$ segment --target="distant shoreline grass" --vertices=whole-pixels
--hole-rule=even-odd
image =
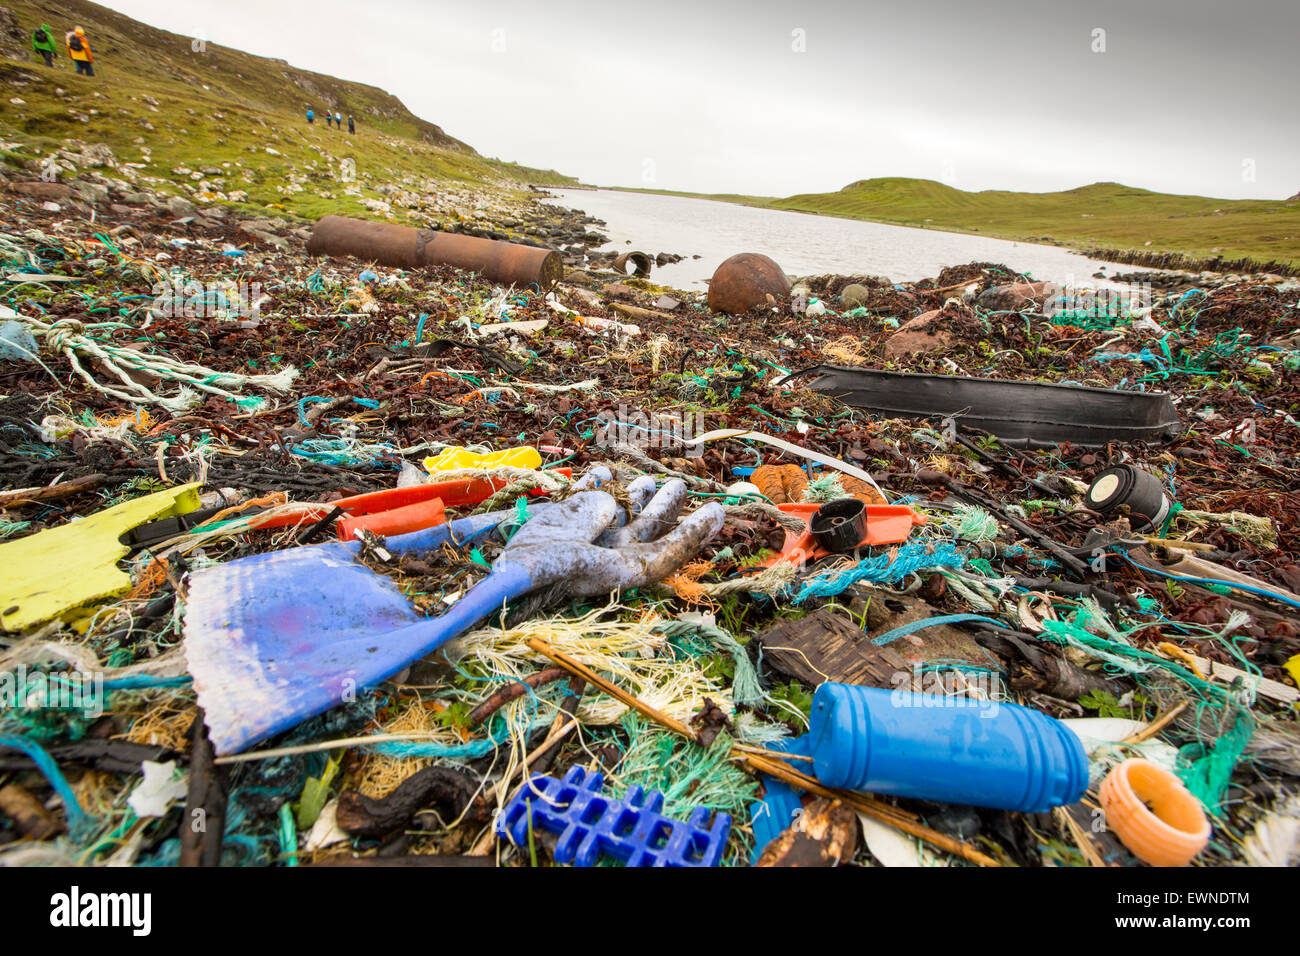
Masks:
[[[1104,249],[1129,253],[1131,261],[1154,260],[1167,255],[1199,260],[1248,260],[1262,267],[1274,263],[1300,269],[1300,200],[1229,200],[1158,193],[1112,183],[1098,183],[1061,192],[1033,193],[1002,191],[966,192],[927,179],[887,178],[856,182],[837,192],[776,197],[696,193],[653,188],[611,187],[619,191],[697,198],[742,205],[1066,247],[1082,252]]]

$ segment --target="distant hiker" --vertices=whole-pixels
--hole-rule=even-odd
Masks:
[[[334,115],[335,123],[337,128],[342,129],[342,114],[336,111]]]
[[[328,126],[332,127],[333,123],[333,115],[331,111],[327,110],[325,114]]]
[[[350,134],[355,134],[355,124],[352,115],[349,115],[347,120],[348,124],[348,129]]]
[[[309,125],[314,123],[314,113],[312,109],[308,108],[306,112],[306,118]]]
[[[53,39],[53,31],[48,25],[43,24],[33,31],[32,38],[33,50],[41,54],[47,67],[52,67],[56,49]]]
[[[93,76],[93,53],[88,39],[82,27],[77,27],[65,35],[65,41],[69,56],[75,62],[78,75]]]

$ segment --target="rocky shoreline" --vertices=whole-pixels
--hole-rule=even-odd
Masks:
[[[231,229],[246,238],[285,250],[291,236],[306,240],[311,222],[289,214],[255,212],[244,202],[248,195],[238,187],[249,174],[232,163],[200,168],[175,167],[169,177],[148,174],[149,146],[139,143],[142,162],[125,160],[106,144],[69,139],[48,158],[26,161],[27,177],[10,166],[0,165],[0,185],[40,206],[43,212],[89,218],[109,214],[119,218],[166,216],[201,233]],[[566,265],[580,266],[609,238],[594,228],[604,223],[578,211],[544,202],[545,193],[533,186],[527,194],[495,186],[475,187],[410,183],[380,185],[385,200],[362,199],[367,210],[396,222],[396,212],[405,212],[411,224],[448,232],[551,249],[563,255]],[[303,192],[306,173],[290,173],[288,189]]]
[[[1278,261],[1263,262],[1247,258],[1227,259],[1221,256],[1207,257],[1196,257],[1178,253],[1144,251],[1128,249],[1107,249],[1091,248],[1078,252],[1091,258],[1167,270],[1190,272],[1265,274],[1292,277],[1300,276],[1300,268]]]

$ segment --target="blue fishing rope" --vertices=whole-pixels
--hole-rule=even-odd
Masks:
[[[927,628],[965,622],[981,622],[991,624],[1003,629],[1008,629],[1008,625],[1004,622],[983,615],[967,613],[960,613],[932,617],[911,622],[890,630],[872,639],[872,643],[878,646],[885,646],[898,639]]]
[[[877,583],[897,583],[916,571],[943,568],[960,568],[967,562],[967,556],[947,542],[932,546],[922,542],[909,542],[899,549],[895,555],[886,554],[864,559],[852,568],[820,574],[805,581],[791,603],[798,605],[811,597],[828,597],[838,595],[849,587],[862,581]]]
[[[74,792],[55,761],[39,744],[25,738],[8,734],[0,734],[0,745],[19,750],[31,758],[63,802],[70,829],[73,833],[84,834],[94,826],[94,820],[80,805]]]
[[[1179,575],[1159,570],[1136,562],[1123,551],[1118,551],[1118,555],[1142,571],[1148,571],[1176,581],[1199,585],[1218,586],[1242,590],[1276,600],[1293,607],[1300,608],[1300,602],[1273,591],[1247,584],[1212,578],[1202,578]]]

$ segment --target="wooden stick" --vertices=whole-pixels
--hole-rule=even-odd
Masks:
[[[1088,835],[1065,807],[1059,806],[1053,809],[1054,816],[1072,837],[1088,865],[1092,867],[1102,867],[1106,865],[1095,845]]]
[[[777,777],[788,783],[830,799],[836,799],[849,804],[855,809],[881,819],[887,818],[909,822],[919,822],[919,817],[868,795],[826,787],[814,778],[790,767],[781,760],[743,755],[736,758],[750,765],[750,769]]]
[[[31,488],[0,492],[0,508],[9,507],[48,500],[78,493],[98,487],[106,481],[106,475],[95,473],[56,484]]]
[[[526,756],[507,779],[507,783],[511,781],[516,777],[529,772],[532,766],[540,756],[570,733],[580,722],[574,718],[559,726],[555,726],[567,715],[557,715],[556,721],[548,732],[546,739],[536,748]]]
[[[470,712],[466,720],[466,728],[473,729],[506,704],[527,692],[530,687],[534,690],[547,683],[570,676],[570,671],[561,667],[554,667],[530,675],[526,678],[506,684]]]
[[[529,647],[563,667],[571,671],[639,713],[685,737],[694,742],[698,742],[695,733],[686,725],[656,710],[605,679],[578,661],[561,652],[555,650],[547,642],[535,637],[529,639],[527,643]]]
[[[805,755],[775,751],[740,743],[733,744],[733,749],[742,753],[763,756],[767,756],[783,760],[792,760],[804,762],[813,762],[813,758]]]
[[[1188,706],[1188,702],[1184,700],[1143,728],[1123,740],[1122,744],[1134,744],[1139,743],[1157,734]]]
[[[580,703],[580,696],[575,694],[567,697],[562,703],[560,711],[556,714],[552,724],[547,733],[547,741],[555,734],[555,742],[541,747],[528,756],[526,761],[530,770],[537,773],[548,773],[560,749],[559,738],[578,724],[576,716]]]
[[[828,788],[815,779],[789,767],[783,760],[733,749],[733,758],[747,764],[751,770],[769,774],[808,791],[832,799],[838,799],[855,809],[942,849],[983,866],[998,867],[999,863],[969,845],[948,837],[904,816],[902,811],[865,794]],[[563,667],[569,668],[588,682],[643,715],[693,742],[699,743],[695,734],[688,726],[656,710],[600,676],[589,668],[565,654],[556,650],[538,637],[528,639],[529,647]]]
[[[954,291],[965,287],[969,285],[978,283],[978,279],[970,279],[942,288],[930,289],[919,289],[915,291],[923,293],[940,293]]]
[[[655,310],[632,306],[616,302],[610,302],[609,307],[620,314],[628,318],[645,320],[646,319],[672,319],[671,315]]]
[[[558,714],[545,740],[517,766],[510,776],[497,786],[502,786],[512,783],[515,777],[526,772],[539,755],[546,752],[548,748],[554,746],[579,724],[577,718],[571,719],[561,727],[556,726],[559,721],[569,716],[563,713]],[[495,827],[489,827],[483,835],[468,852],[467,857],[481,857],[489,854],[496,842]]]
[[[903,817],[897,809],[868,795],[825,787],[814,779],[796,771],[781,762],[746,755],[742,757],[754,770],[765,773],[823,797],[840,800],[855,810],[872,817],[941,849],[984,867],[1000,867],[1000,863],[967,844],[946,836],[923,825]]]

